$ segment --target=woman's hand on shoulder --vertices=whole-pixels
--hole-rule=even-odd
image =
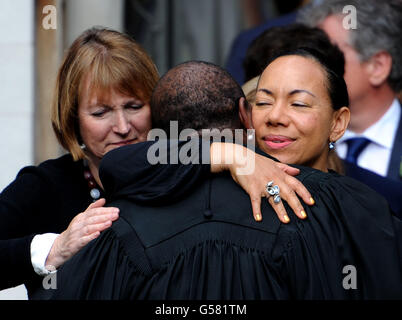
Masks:
[[[106,203],[105,199],[102,198],[89,205],[89,207],[83,212],[74,217],[67,229],[58,236],[55,241],[47,258],[45,265],[54,267],[56,269],[63,264],[93,239],[97,238],[100,234],[100,232],[111,226],[113,221],[119,218],[119,209],[114,207],[103,207]]]
[[[308,205],[313,205],[314,201],[310,193],[301,182],[293,176],[300,174],[300,170],[282,163],[276,162],[266,157],[262,156],[243,146],[229,143],[213,143],[211,146],[211,172],[219,172],[225,170],[229,170],[233,178],[250,196],[253,214],[256,221],[261,221],[262,217],[261,210],[261,198],[266,197],[281,221],[287,224],[290,220],[285,209],[282,200],[278,203],[274,203],[274,197],[269,195],[267,191],[267,186],[268,182],[273,181],[273,185],[278,185],[281,199],[286,201],[297,216],[302,219],[306,218],[306,213],[297,195]]]

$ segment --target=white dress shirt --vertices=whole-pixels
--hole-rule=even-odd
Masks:
[[[52,273],[56,270],[48,270],[45,265],[46,260],[49,254],[53,244],[55,240],[59,234],[49,233],[44,234],[36,235],[31,242],[30,250],[31,252],[31,262],[36,273],[43,276]]]
[[[357,161],[358,166],[374,172],[382,176],[386,176],[388,169],[392,151],[392,148],[398,127],[401,111],[401,107],[399,101],[395,99],[388,110],[381,119],[368,128],[362,133],[358,134],[348,130],[345,133],[343,137],[336,142],[336,149],[339,156],[343,159],[346,157],[347,151],[347,145],[346,140],[350,138],[363,137],[370,139],[371,141],[361,153]]]

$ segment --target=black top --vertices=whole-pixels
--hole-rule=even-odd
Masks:
[[[41,277],[36,275],[31,264],[30,249],[30,244],[35,234],[52,232],[59,233],[65,230],[75,215],[83,211],[88,207],[92,200],[90,196],[88,186],[83,174],[84,168],[82,161],[74,162],[71,155],[65,155],[57,159],[45,161],[36,167],[32,166],[23,168],[18,174],[16,178],[8,187],[4,189],[0,196],[0,289],[6,288],[25,283],[30,294],[31,289],[41,283]]]
[[[136,171],[131,160],[137,147],[124,147],[109,153],[102,162],[100,173],[106,190],[125,190],[125,196],[110,204],[120,207],[120,217],[115,223],[65,264],[57,273],[57,290],[43,290],[36,293],[36,298],[73,299],[328,299],[402,299],[402,283],[400,247],[401,222],[393,218],[384,199],[369,188],[352,179],[334,173],[328,174],[309,168],[301,168],[301,173],[298,177],[314,196],[317,204],[306,208],[308,219],[300,220],[288,210],[291,220],[289,224],[280,223],[271,207],[263,200],[263,222],[253,221],[249,196],[227,175],[206,176],[191,187],[191,193],[173,201],[138,201],[128,196],[131,182],[134,194],[138,189],[135,182]],[[127,169],[118,172],[115,167],[116,162]]]

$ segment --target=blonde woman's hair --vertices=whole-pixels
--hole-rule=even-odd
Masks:
[[[66,54],[58,73],[52,108],[52,125],[59,143],[70,152],[75,161],[86,157],[80,146],[82,144],[78,121],[78,103],[85,77],[89,77],[90,86],[89,90],[107,91],[113,89],[123,94],[138,97],[148,104],[154,87],[159,79],[159,75],[156,67],[152,60],[142,47],[129,36],[114,30],[102,28],[91,28],[82,33],[73,43]]]

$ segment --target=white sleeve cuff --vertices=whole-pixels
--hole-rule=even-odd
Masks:
[[[40,275],[47,275],[51,273],[56,272],[56,270],[49,271],[51,270],[46,269],[45,264],[47,258],[49,254],[55,240],[60,234],[49,233],[45,233],[47,234],[36,235],[33,239],[31,243],[30,249],[31,255],[31,262],[33,266],[35,272]]]

